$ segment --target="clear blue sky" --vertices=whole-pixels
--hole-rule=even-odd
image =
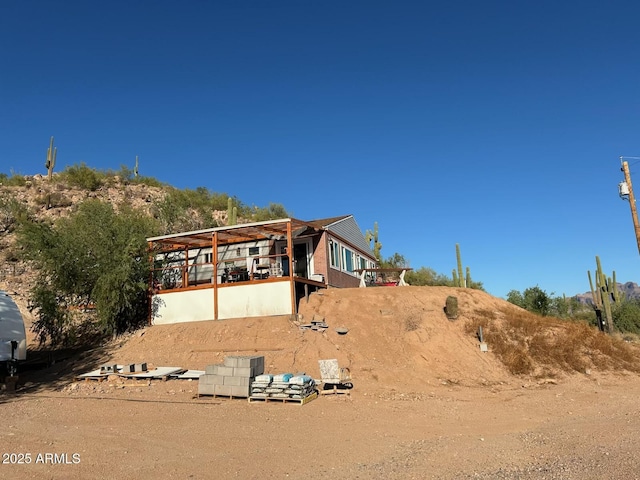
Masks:
[[[353,213],[363,232],[378,221],[384,257],[401,252],[414,267],[426,266],[450,276],[456,264],[455,244],[460,243],[463,262],[495,297],[537,285],[550,293],[571,295],[589,290],[587,270],[595,270],[595,255],[600,255],[605,272],[616,270],[619,281],[640,281],[640,261],[628,203],[619,199],[620,155],[640,156],[640,4],[634,1],[574,2],[258,0],[122,1],[5,1],[0,8],[0,173],[42,174],[50,135],[55,135],[59,169],[82,162],[99,169],[132,168],[136,154],[140,157],[140,173],[182,188],[204,187],[233,195],[250,205],[283,204],[296,218],[311,219]],[[630,171],[640,190],[640,161],[633,160]]]

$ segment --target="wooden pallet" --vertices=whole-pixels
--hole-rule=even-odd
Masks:
[[[294,398],[288,397],[284,398],[272,397],[256,397],[252,396],[248,398],[249,403],[256,402],[260,402],[267,403],[271,402],[282,403],[294,403],[298,404],[303,405],[310,402],[318,397],[318,393],[315,392],[303,398]]]
[[[245,400],[248,398],[245,394],[244,396],[233,395],[209,394],[201,394],[197,393],[196,398],[209,397],[209,398],[220,399],[236,400],[238,399]]]

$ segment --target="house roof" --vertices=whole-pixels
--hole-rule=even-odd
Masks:
[[[319,219],[308,221],[307,223],[319,229],[324,228],[328,228],[333,224],[340,221],[350,217],[353,215],[343,215],[341,216],[331,217],[323,219]]]
[[[218,235],[218,244],[220,245],[244,242],[261,239],[284,239],[287,235],[287,224],[291,224],[292,236],[296,237],[311,230],[318,230],[312,223],[292,218],[281,219],[241,224],[230,226],[224,226],[147,238],[148,241],[167,249],[184,248],[200,248],[211,246],[214,233]]]
[[[307,221],[291,218],[273,220],[218,227],[153,237],[146,240],[165,250],[174,250],[188,248],[206,248],[212,245],[213,235],[217,233],[218,245],[225,245],[265,239],[284,240],[287,236],[287,224],[291,224],[292,237],[295,238],[323,230],[327,230],[343,238],[359,248],[364,252],[370,252],[370,248],[351,214]]]

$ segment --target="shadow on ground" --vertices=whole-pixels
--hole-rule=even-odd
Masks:
[[[75,380],[78,375],[91,371],[108,360],[108,345],[88,348],[84,347],[52,350],[48,349],[29,349],[27,353],[28,360],[18,366],[18,382],[14,391],[8,391],[3,381],[0,393],[0,404],[9,401],[14,401],[24,394],[30,394],[48,391],[59,391]]]

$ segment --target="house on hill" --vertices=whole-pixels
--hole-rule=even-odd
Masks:
[[[150,324],[164,324],[261,316],[296,314],[298,302],[312,291],[323,288],[359,287],[360,277],[355,270],[379,266],[370,247],[352,215],[316,220],[306,221],[290,218],[220,227],[148,238],[151,260],[153,264],[150,289],[151,301]]]

